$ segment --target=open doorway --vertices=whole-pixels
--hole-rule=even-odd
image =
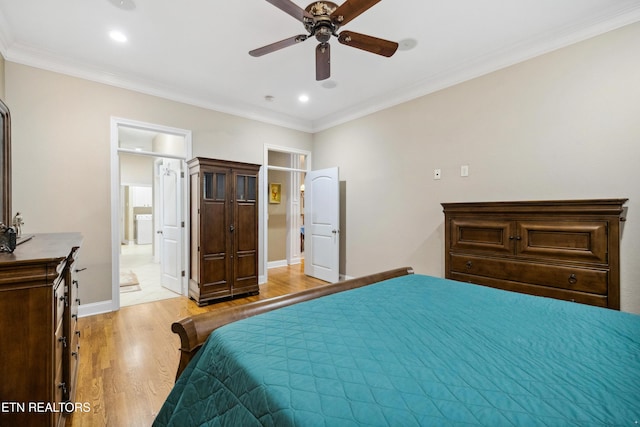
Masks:
[[[112,119],[112,197],[112,205],[113,309],[135,304],[186,295],[186,285],[183,273],[186,260],[187,237],[185,233],[186,208],[184,171],[190,151],[190,132],[120,119]]]
[[[265,278],[269,268],[299,264],[304,262],[304,180],[310,158],[310,152],[266,145],[265,150],[265,193],[264,209],[266,213],[265,218]]]

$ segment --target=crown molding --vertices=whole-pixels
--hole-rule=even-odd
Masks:
[[[640,21],[640,4],[634,6],[620,9],[612,13],[594,17],[579,24],[566,27],[533,40],[511,44],[466,62],[461,63],[445,71],[429,76],[422,80],[411,84],[395,91],[391,96],[387,95],[374,98],[340,111],[335,112],[320,119],[313,121],[312,128],[314,133],[322,131],[388,108],[395,106],[499,70],[606,33]]]
[[[86,80],[104,84],[194,106],[244,118],[308,133],[312,132],[311,122],[288,115],[271,111],[266,109],[225,99],[224,102],[217,102],[211,99],[188,93],[173,90],[160,83],[142,77],[106,72],[98,67],[65,58],[47,51],[18,43],[7,43],[9,47],[3,55],[8,61]],[[2,42],[0,33],[0,48]]]
[[[309,133],[319,132],[330,128],[400,104],[507,67],[640,21],[640,4],[607,11],[575,24],[524,42],[516,42],[478,57],[458,64],[445,71],[428,76],[393,92],[364,101],[316,120],[305,120],[290,115],[274,112],[267,109],[222,98],[216,100],[196,94],[176,91],[158,82],[154,82],[140,76],[108,73],[98,67],[68,59],[49,52],[32,48],[14,41],[4,16],[0,12],[0,53],[9,61],[141,93],[269,124]]]

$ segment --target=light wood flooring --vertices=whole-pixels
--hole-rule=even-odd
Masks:
[[[119,311],[79,319],[81,342],[77,390],[74,402],[89,403],[91,412],[77,412],[67,419],[67,425],[72,427],[101,426],[127,427],[150,426],[173,386],[179,358],[179,337],[170,330],[171,323],[187,316],[214,310],[227,306],[236,305],[324,285],[322,281],[303,275],[303,265],[269,269],[268,283],[260,285],[260,295],[221,302],[200,308],[185,296],[121,308]]]

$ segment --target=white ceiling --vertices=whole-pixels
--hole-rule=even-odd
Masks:
[[[475,77],[640,20],[640,0],[383,0],[342,28],[398,42],[403,46],[413,40],[418,44],[411,50],[400,50],[390,59],[342,45],[332,38],[331,82],[336,86],[328,89],[315,80],[315,40],[311,38],[303,43],[257,58],[248,55],[248,51],[305,32],[301,23],[264,0],[223,1],[213,0],[0,0],[0,52],[9,61],[46,69],[305,131],[317,131]],[[114,43],[107,35],[115,28],[129,36],[125,44]],[[114,5],[120,1],[135,3],[134,10],[124,10]],[[297,98],[304,92],[311,99],[302,105]],[[293,0],[303,9],[309,0]]]

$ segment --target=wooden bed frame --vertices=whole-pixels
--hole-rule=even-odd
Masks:
[[[173,332],[179,335],[181,342],[181,355],[176,377],[176,381],[190,361],[196,354],[212,331],[224,325],[259,314],[328,295],[365,286],[385,280],[415,273],[411,267],[404,267],[365,276],[314,288],[290,294],[271,298],[233,307],[229,307],[219,310],[188,317],[172,324],[171,328]]]

